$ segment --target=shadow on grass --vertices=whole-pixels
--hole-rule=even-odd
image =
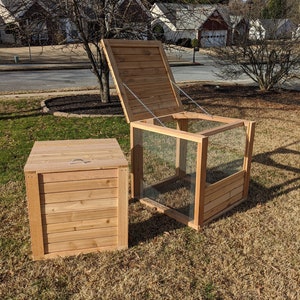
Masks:
[[[23,110],[17,112],[7,113],[0,113],[0,120],[15,119],[19,119],[29,117],[34,117],[39,116],[43,114],[41,110],[41,108],[35,108],[37,109]]]
[[[144,221],[136,223],[129,223],[129,247],[131,247],[147,241],[155,238],[173,230],[185,227],[185,225],[180,223],[164,214],[154,212],[150,218]],[[132,202],[139,200],[132,199]]]

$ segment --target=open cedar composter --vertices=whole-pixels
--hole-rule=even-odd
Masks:
[[[254,135],[254,122],[238,119],[210,115],[206,113],[185,112],[174,79],[161,43],[156,41],[109,40],[105,39],[101,41],[127,121],[130,122],[131,136],[131,157],[132,197],[140,199],[144,203],[155,207],[160,211],[175,219],[196,229],[227,211],[247,198],[250,176],[250,169]]]

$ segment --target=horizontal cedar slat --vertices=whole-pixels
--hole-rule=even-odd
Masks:
[[[130,87],[133,85],[131,84],[137,85],[141,84],[142,85],[146,85],[144,84],[151,85],[151,86],[161,82],[170,82],[168,81],[167,81],[165,76],[158,75],[156,76],[143,77],[139,76],[131,76],[127,78],[125,83]]]
[[[51,182],[43,184],[40,185],[40,192],[43,193],[53,193],[69,191],[76,191],[89,190],[112,187],[117,187],[118,182],[116,178],[106,178],[102,179],[98,178],[100,179],[90,180],[75,181],[65,182]]]
[[[162,62],[160,61],[141,61],[139,62],[120,62],[118,63],[118,67],[120,71],[123,69],[138,69],[140,73],[141,73],[145,72],[147,75],[147,69],[151,69],[162,68],[163,66]]]
[[[241,178],[227,185],[223,185],[223,189],[220,185],[215,191],[216,192],[211,193],[208,195],[206,196],[205,194],[205,204],[207,204],[222,196],[241,186],[243,186],[244,182],[244,180],[245,179]]]
[[[39,174],[39,179],[40,179],[42,183],[54,182],[65,181],[82,180],[102,178],[109,178],[116,177],[118,176],[116,167],[112,169],[94,170],[84,171],[62,172],[55,172]]]
[[[162,62],[161,58],[156,54],[150,54],[146,56],[143,55],[138,53],[133,55],[132,53],[128,54],[123,53],[116,56],[115,58],[118,64],[124,62],[143,62],[147,61],[147,60],[152,62],[157,61]]]
[[[128,78],[136,76],[137,77],[141,77],[140,74],[141,70],[137,68],[133,68],[129,69],[121,69],[119,70],[119,74],[121,78],[122,82],[126,83]],[[165,69],[163,68],[145,68],[147,69],[143,69],[143,74],[142,78],[150,78],[157,75],[161,76],[163,74],[167,74]]]
[[[100,237],[92,239],[86,240],[84,240],[86,239],[73,241],[56,243],[50,244],[46,244],[45,247],[46,253],[52,253],[65,251],[74,250],[89,249],[98,248],[99,250],[104,249],[107,247],[113,247],[115,248],[117,244],[117,236],[106,236],[104,237]],[[63,252],[58,254],[63,255]]]
[[[58,202],[82,200],[88,200],[97,199],[110,198],[117,197],[118,193],[118,189],[116,188],[103,188],[99,189],[96,189],[70,192],[52,193],[45,194],[41,194],[41,203],[44,204],[49,204]]]
[[[117,208],[115,207],[111,207],[111,208],[92,210],[80,211],[70,212],[60,213],[54,214],[42,215],[43,223],[46,224],[50,224],[68,222],[97,219],[101,216],[105,216],[107,218],[116,217],[117,215]]]
[[[204,211],[205,213],[210,210],[224,202],[228,201],[231,198],[242,192],[243,192],[243,184],[241,184],[241,185],[237,187],[218,195],[218,197],[212,200],[204,205]]]
[[[87,200],[73,201],[69,201],[58,203],[49,204],[45,205],[41,205],[41,210],[43,214],[49,214],[65,212],[77,211],[84,210],[91,210],[95,209],[96,210],[100,208],[117,207],[118,198],[106,198],[105,199]]]
[[[104,227],[113,227],[118,225],[118,221],[117,217],[113,217],[109,218],[105,216],[105,217],[101,218],[99,215],[98,219],[88,220],[77,221],[64,223],[44,224],[45,228],[45,231],[50,234],[50,233],[67,232],[72,231],[87,230],[99,228]]]
[[[64,232],[54,233],[48,234],[45,236],[45,240],[47,244],[62,242],[69,241],[73,241],[87,239],[93,239],[98,237],[115,236],[117,235],[117,227],[101,227],[103,228],[99,228],[87,230],[74,231]]]
[[[31,153],[34,154],[41,153],[39,154],[45,153],[49,153],[49,147],[54,148],[50,150],[52,151],[58,152],[62,151],[63,152],[92,152],[98,149],[99,150],[103,151],[109,149],[113,149],[118,150],[117,145],[106,140],[105,138],[103,142],[94,143],[90,143],[91,140],[87,139],[86,139],[84,144],[81,140],[76,140],[76,144],[74,143],[70,147],[71,141],[65,141],[61,140],[55,141],[56,140],[50,141],[49,140],[49,144],[41,142],[38,142],[38,148],[34,148]],[[107,141],[107,146],[106,144]]]
[[[66,162],[66,161],[70,163],[70,165],[73,164],[79,165],[85,163],[85,161],[89,161],[92,156],[93,160],[98,160],[106,158],[108,160],[112,160],[119,157],[118,153],[114,153],[114,149],[109,149],[105,151],[96,151],[98,150],[93,151],[81,152],[71,151],[64,153],[65,152],[49,153],[35,154],[30,157],[32,162],[33,162],[52,160],[56,162],[62,161]],[[76,159],[79,160],[84,160],[82,161],[75,161]]]
[[[233,183],[242,179],[243,181],[245,173],[244,171],[240,171],[223,179],[215,183],[211,184],[207,187],[206,186],[205,195],[207,196],[215,192],[220,189],[223,189],[224,187],[225,186],[230,185]]]
[[[231,198],[210,210],[205,213],[204,214],[204,220],[206,220],[210,218],[228,208],[236,202],[241,200],[243,195],[243,193],[240,193],[232,197]]]
[[[161,95],[162,94],[170,95],[173,95],[173,91],[171,86],[167,83],[162,82],[154,85],[146,85],[148,84],[140,85],[132,85],[129,87],[131,91],[137,95],[140,99],[144,99],[148,97],[154,98]]]
[[[115,56],[116,57],[120,55],[133,55],[131,56],[141,55],[145,56],[146,55],[153,55],[157,56],[159,53],[157,47],[141,47],[139,48],[125,47],[121,46],[123,47],[114,47],[112,52]]]

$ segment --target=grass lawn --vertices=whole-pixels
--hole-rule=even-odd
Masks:
[[[299,113],[300,95],[295,92],[273,93],[262,94],[249,91],[237,93],[220,92],[210,95],[204,91],[201,85],[192,91],[211,113],[257,121],[250,189],[248,200],[223,217],[211,223],[201,231],[197,232],[134,201],[129,202],[129,250],[98,253],[33,262],[30,257],[30,238],[23,168],[35,140],[103,138],[116,137],[125,153],[129,159],[129,126],[122,117],[73,118],[57,117],[40,113],[40,99],[0,100],[0,299],[194,299],[300,299],[300,204]]]

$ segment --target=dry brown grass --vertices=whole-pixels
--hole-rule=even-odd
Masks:
[[[129,207],[129,249],[117,252],[97,253],[37,262],[30,261],[30,240],[22,168],[24,161],[30,150],[30,144],[24,151],[22,158],[19,162],[7,162],[3,156],[0,164],[2,175],[11,169],[9,178],[1,178],[0,195],[0,299],[296,299],[300,299],[300,235],[299,150],[299,108],[300,98],[299,93],[292,92],[260,94],[247,89],[237,92],[222,90],[211,95],[204,87],[194,87],[191,92],[211,113],[254,120],[257,122],[253,157],[252,176],[248,201],[204,228],[200,233],[184,226],[169,218],[143,206],[138,202],[131,201]],[[39,123],[38,116],[27,117],[27,125],[22,127],[21,122],[24,115],[18,118],[18,108],[12,104],[0,104],[0,128],[4,128],[0,135],[0,145],[9,151],[16,151],[15,140],[21,134],[17,131],[28,130],[33,137]],[[99,135],[99,124],[93,128],[94,119],[74,120],[64,129],[66,136],[71,123],[72,130],[85,124],[90,135]],[[44,126],[63,126],[52,116],[43,117]],[[124,144],[123,149],[128,151],[128,144]],[[119,120],[115,126],[119,126],[123,121]],[[11,115],[5,117],[9,109]]]

